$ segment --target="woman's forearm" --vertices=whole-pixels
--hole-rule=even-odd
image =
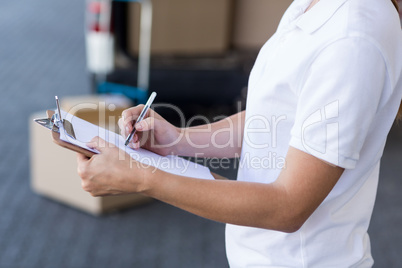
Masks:
[[[203,217],[222,222],[289,232],[297,230],[322,202],[333,188],[343,172],[343,168],[331,165],[309,154],[294,148],[290,146],[286,157],[286,165],[281,171],[277,179],[272,183],[260,183],[239,181],[194,179],[165,172],[152,166],[144,166],[129,157],[121,158],[122,151],[116,147],[110,146],[102,139],[96,138],[87,145],[100,152],[89,159],[82,155],[78,154],[78,172],[82,179],[83,188],[94,196],[99,196],[132,193],[141,193],[173,205]]]
[[[214,123],[210,124],[182,129],[183,132],[183,136],[178,146],[178,155],[196,157],[226,157],[231,158],[238,157],[241,151],[243,130],[244,130],[245,111],[243,111]]]
[[[263,183],[223,180],[213,180],[195,179],[167,173],[158,169],[151,172],[144,173],[140,192],[200,216],[217,221],[239,225],[263,228],[286,232],[293,232],[299,229],[327,196],[338,181],[344,170],[343,168],[331,165],[300,150],[290,147],[286,159],[286,167],[281,172],[275,182],[267,184]]]
[[[147,195],[180,208],[197,215],[220,222],[246,226],[273,229],[283,231],[292,231],[292,228],[288,227],[290,222],[286,217],[288,216],[280,210],[284,203],[284,190],[272,184],[265,184],[242,182],[226,180],[206,180],[189,178],[158,171],[154,174],[153,179],[150,179],[150,188],[144,193]]]

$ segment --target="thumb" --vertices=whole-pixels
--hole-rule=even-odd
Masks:
[[[141,131],[146,131],[153,130],[155,126],[156,122],[154,121],[159,121],[153,117],[149,117],[139,122],[135,125],[136,130]]]
[[[108,143],[103,139],[98,136],[96,137],[94,137],[91,141],[86,144],[89,148],[94,149],[100,152],[102,152],[106,147]]]

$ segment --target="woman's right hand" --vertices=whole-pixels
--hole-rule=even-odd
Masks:
[[[179,143],[182,137],[180,129],[167,122],[164,118],[151,109],[149,109],[143,120],[135,125],[136,132],[128,146],[134,149],[137,149],[141,147],[164,156],[170,154],[178,154]],[[125,138],[130,134],[133,128],[133,125],[136,121],[145,105],[139,105],[134,107],[124,110],[122,114],[122,118],[119,119],[118,123],[121,135]]]

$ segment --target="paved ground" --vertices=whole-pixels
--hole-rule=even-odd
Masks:
[[[29,187],[29,170],[28,117],[31,113],[53,106],[53,96],[89,94],[89,82],[85,67],[84,34],[84,1],[38,0],[26,1],[0,1],[0,152],[0,268],[17,267],[173,267],[227,267],[224,249],[224,225],[203,219],[159,202],[155,202],[145,206],[101,217],[94,217],[33,194]],[[376,260],[376,267],[399,267],[402,262],[402,230],[402,194],[402,149],[401,128],[393,130],[384,156],[377,202],[370,230],[373,253]],[[235,171],[228,171],[232,178]]]

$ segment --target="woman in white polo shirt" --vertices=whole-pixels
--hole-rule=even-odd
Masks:
[[[158,147],[151,147],[149,141],[143,146],[158,153],[191,156],[202,154],[206,157],[234,157],[241,154],[238,181],[193,179],[129,165],[129,160],[118,160],[116,148],[110,148],[97,138],[89,144],[102,153],[89,159],[78,155],[78,171],[82,178],[84,189],[95,196],[136,192],[148,195],[206,218],[227,223],[226,235],[227,255],[231,267],[371,267],[373,263],[367,231],[376,195],[380,161],[387,135],[400,106],[402,94],[402,36],[398,13],[390,0],[295,0],[284,15],[276,33],[262,48],[250,76],[246,111],[209,125],[186,129],[175,128],[155,113],[136,126],[140,135],[135,137],[131,147],[138,148],[142,133],[151,131]],[[131,131],[131,124],[142,108],[135,107],[123,112],[124,120],[120,124],[124,135]],[[221,131],[224,129],[241,129],[241,131]],[[174,146],[162,146],[177,140]],[[207,146],[194,149],[194,144]],[[179,140],[181,132],[187,137]],[[241,144],[232,141],[242,140]],[[225,148],[216,148],[224,144]]]

